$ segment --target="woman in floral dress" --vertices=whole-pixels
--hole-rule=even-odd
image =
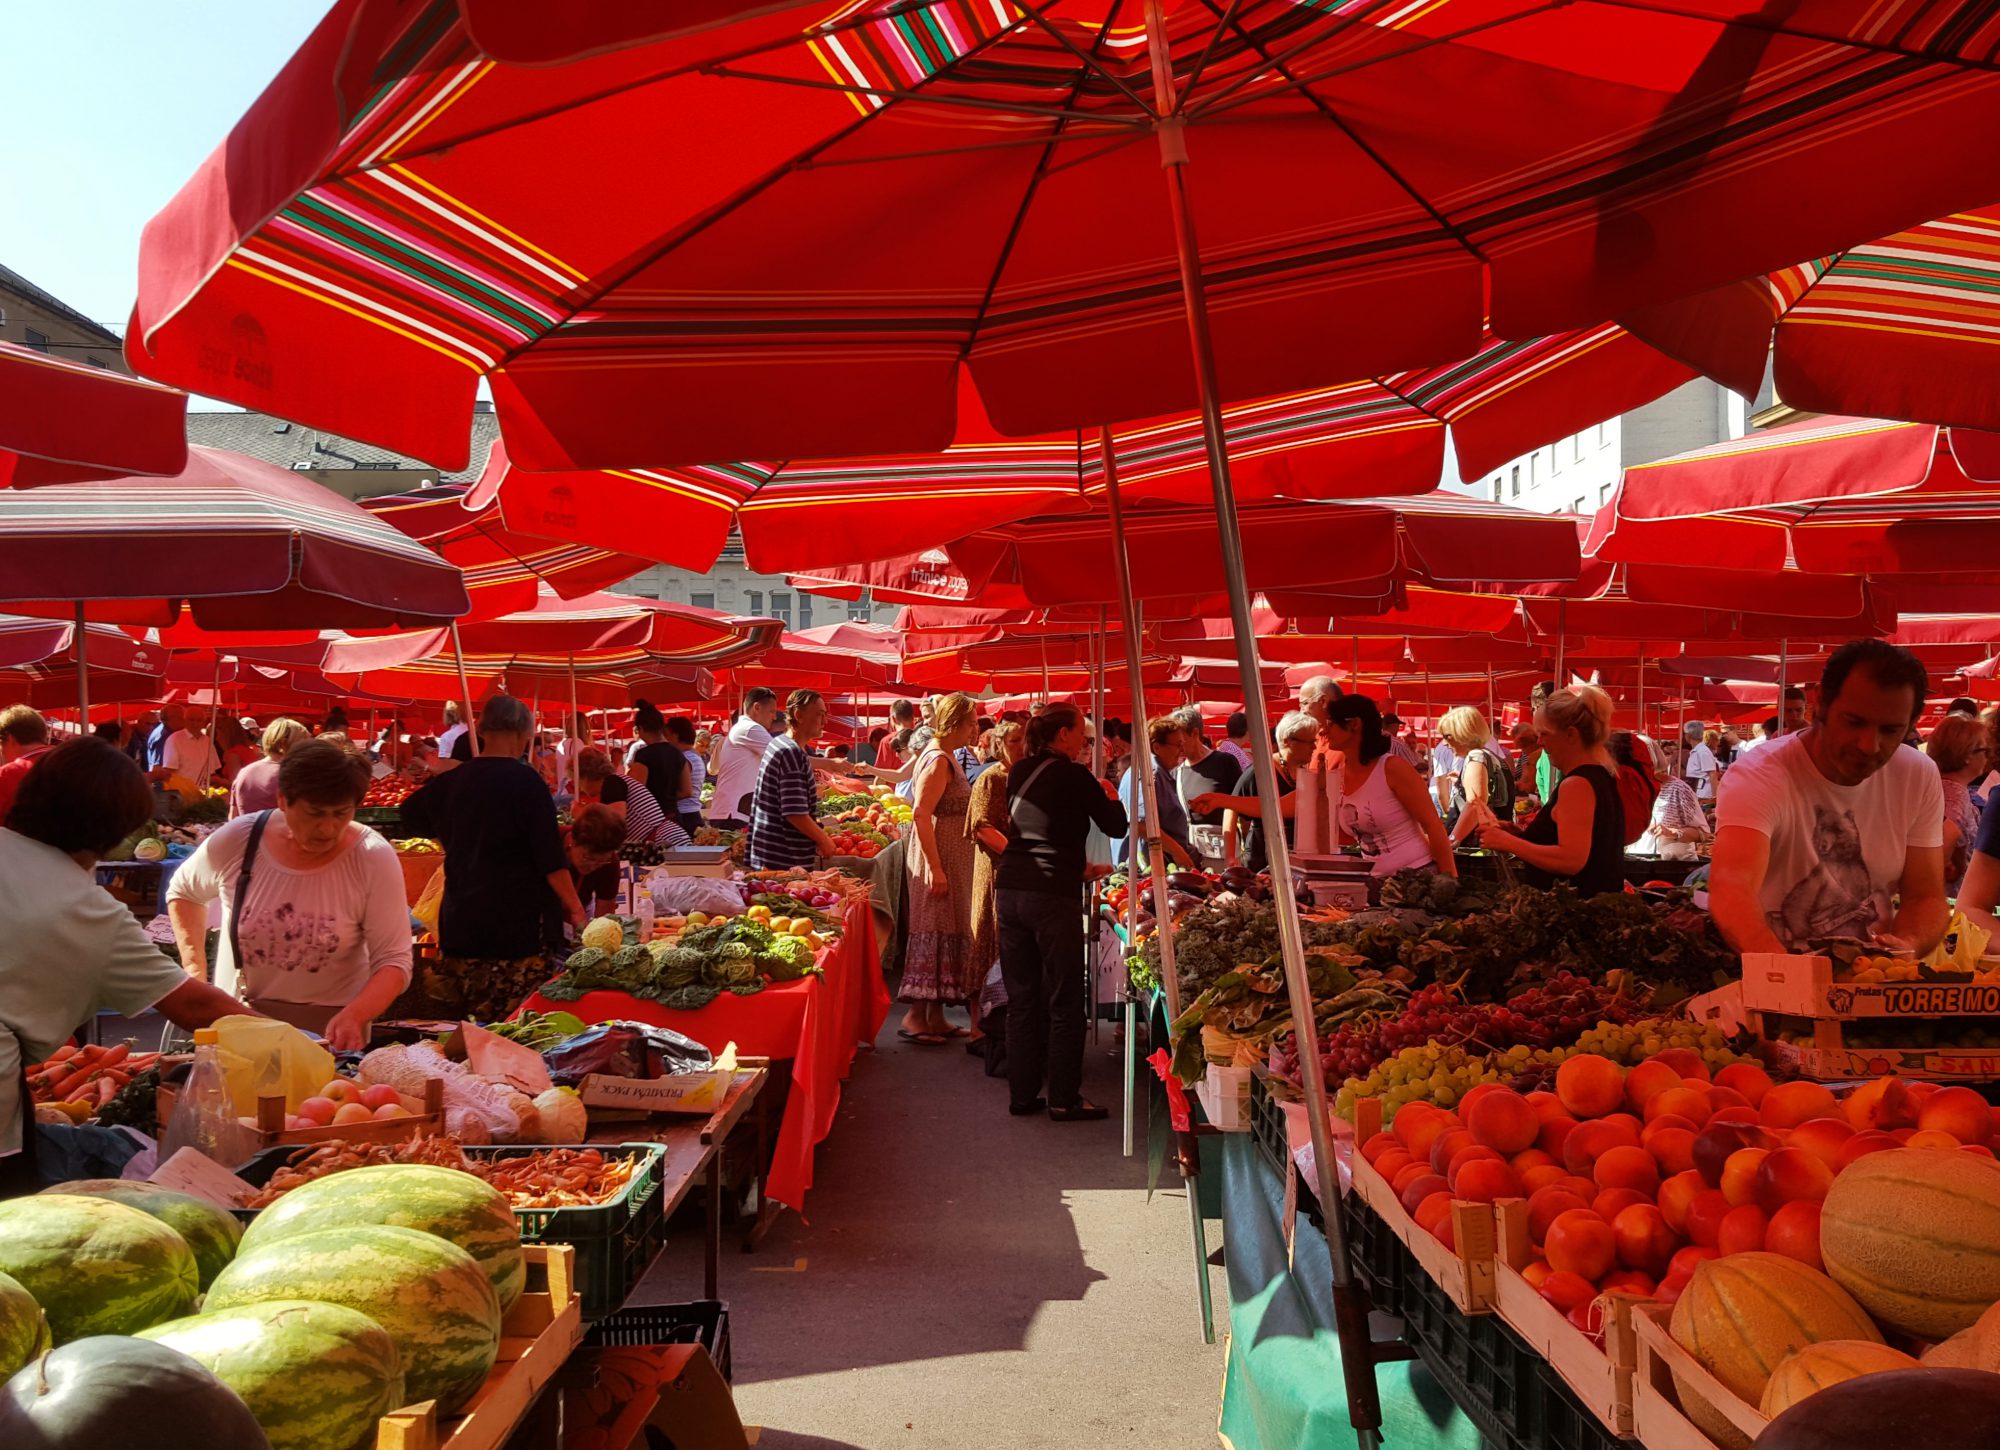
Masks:
[[[905,836],[908,929],[900,998],[908,1006],[899,1036],[925,1046],[940,1045],[949,1037],[965,1037],[967,1029],[949,1023],[943,1014],[946,1003],[967,1003],[977,995],[985,967],[974,956],[972,907],[975,871],[975,845],[965,823],[972,790],[954,753],[971,742],[977,731],[976,709],[968,696],[953,693],[937,703],[934,739],[916,764],[913,815]]]

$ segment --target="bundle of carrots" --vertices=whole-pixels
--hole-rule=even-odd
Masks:
[[[65,1044],[46,1061],[29,1068],[27,1078],[34,1103],[91,1109],[105,1104],[136,1075],[155,1064],[159,1053],[132,1054],[129,1042],[111,1046]]]

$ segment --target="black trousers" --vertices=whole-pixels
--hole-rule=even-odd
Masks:
[[[1084,939],[1079,895],[1001,889],[996,892],[1001,969],[1007,992],[1007,1065],[1012,1103],[1023,1107],[1041,1095],[1045,1079],[1048,1105],[1068,1108],[1080,1101],[1086,998],[1082,951]]]

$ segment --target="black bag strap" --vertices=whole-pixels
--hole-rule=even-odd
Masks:
[[[268,809],[258,813],[253,821],[238,874],[234,907],[228,914],[228,933],[231,955],[240,989],[245,980],[246,975],[240,942],[239,923],[246,907],[253,874],[253,869],[263,835],[273,811]]]

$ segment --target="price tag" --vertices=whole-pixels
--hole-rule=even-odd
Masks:
[[[467,1065],[476,1073],[491,1080],[505,1082],[532,1098],[552,1086],[545,1062],[541,1055],[530,1048],[507,1040],[470,1022],[460,1024]]]
[[[223,1208],[242,1207],[260,1191],[256,1187],[192,1147],[183,1147],[156,1168],[148,1181],[158,1186],[195,1196]]]

